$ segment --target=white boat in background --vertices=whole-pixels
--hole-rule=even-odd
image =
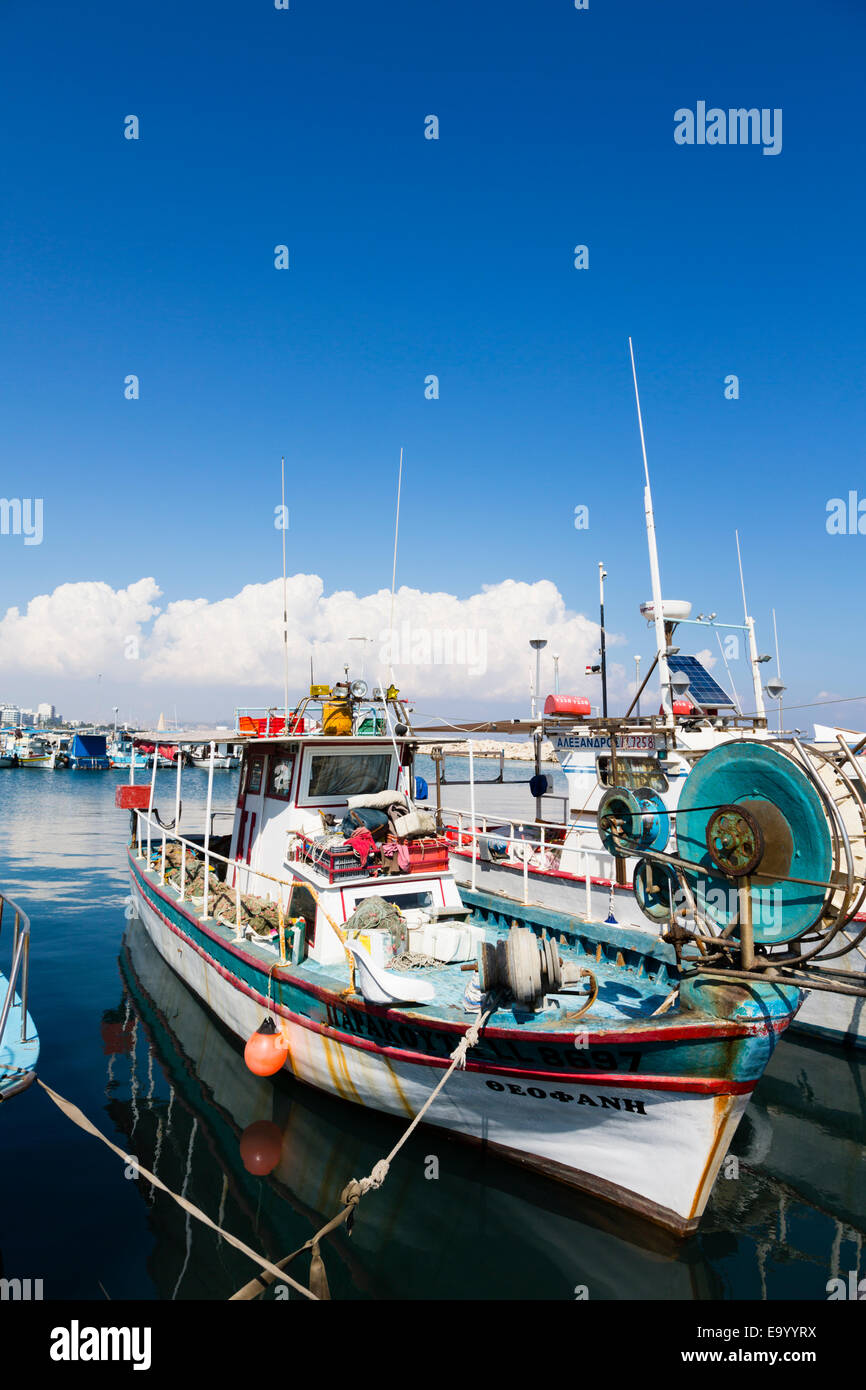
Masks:
[[[213,766],[215,770],[226,770],[235,769],[240,766],[240,755],[234,751],[235,745],[227,742],[215,744],[214,749]],[[211,766],[211,760],[209,747],[205,745],[196,745],[189,751],[188,760],[192,766],[206,770]]]
[[[68,758],[66,754],[47,739],[36,735],[25,734],[18,730],[7,742],[4,749],[4,755],[12,760],[9,765],[16,767],[51,770],[68,767]]]

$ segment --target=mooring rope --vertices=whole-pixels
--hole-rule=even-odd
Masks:
[[[314,1296],[325,1300],[330,1297],[324,1267],[319,1248],[322,1239],[343,1224],[348,1224],[349,1232],[361,1198],[369,1192],[381,1188],[387,1178],[391,1164],[457,1068],[465,1068],[467,1052],[479,1042],[481,1029],[498,1006],[498,1000],[494,997],[489,999],[488,1007],[467,1030],[450,1056],[452,1061],[430,1095],[387,1156],[376,1163],[367,1177],[350,1180],[341,1193],[341,1210],[327,1223],[300,1247],[278,1263],[276,1276],[272,1265],[262,1265],[262,1272],[233,1295],[230,1301],[249,1300],[256,1297],[270,1284],[285,1277],[282,1270],[308,1249],[312,1251],[310,1286],[317,1291]]]
[[[91,1123],[79,1108],[55,1092],[37,1077],[36,1081],[64,1115],[85,1132],[100,1139],[105,1145],[154,1185],[169,1196],[183,1209],[214,1231],[271,1276],[270,1283],[275,1279],[287,1282],[307,1299],[316,1300],[318,1295],[284,1274],[281,1268],[260,1255],[238,1238],[216,1223],[202,1211],[187,1199],[171,1190],[153,1173],[116,1145]]]

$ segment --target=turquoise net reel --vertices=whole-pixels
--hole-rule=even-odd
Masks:
[[[670,820],[668,812],[659,796],[648,788],[640,788],[634,791],[620,787],[611,787],[602,797],[598,811],[599,834],[605,848],[609,853],[623,857],[638,855],[653,850],[663,851],[667,845],[670,833]]]
[[[754,941],[769,946],[797,939],[820,921],[835,860],[830,825],[817,786],[793,759],[775,748],[756,741],[743,740],[719,745],[703,756],[686,779],[676,812],[678,856],[701,866],[700,872],[684,871],[699,910],[722,930],[740,920],[739,885],[747,881],[751,898]]]

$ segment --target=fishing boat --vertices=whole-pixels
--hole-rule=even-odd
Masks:
[[[348,1175],[369,1172],[394,1143],[399,1122],[382,1115],[365,1115],[363,1124],[347,1125],[344,1102],[280,1075],[277,1084],[250,1074],[239,1049],[153,946],[139,920],[128,923],[119,957],[124,994],[102,1020],[102,1047],[108,1058],[105,1092],[106,1111],[146,1166],[207,1211],[216,1176],[223,1185],[223,1225],[269,1251],[295,1249],[338,1208]],[[541,1297],[575,1287],[575,1248],[601,1297],[622,1297],[622,1240],[610,1237],[612,1221],[622,1237],[623,1216],[605,1203],[569,1200],[568,1190],[552,1194],[546,1182],[493,1157],[479,1165],[472,1150],[448,1154],[449,1182],[438,1197],[443,1206],[433,1230],[429,1221],[429,1185],[422,1175],[430,1136],[418,1133],[404,1165],[376,1194],[376,1220],[356,1222],[350,1239],[340,1230],[324,1252],[332,1298],[514,1297],[513,1252],[520,1249],[522,1287]],[[681,1244],[658,1227],[632,1220],[628,1225],[631,1296],[679,1298],[712,1297],[712,1270],[703,1260],[681,1262]],[[163,1204],[146,1210],[155,1245],[150,1267],[162,1297],[226,1297],[229,1269],[210,1258],[210,1234],[196,1222],[188,1233],[194,1250],[178,1286],[176,1228]],[[482,1290],[471,1258],[482,1242],[487,1253]],[[451,1259],[435,1258],[445,1228]],[[143,1088],[148,1089],[149,1105],[139,1104]],[[243,1268],[235,1284],[247,1281]]]
[[[98,771],[109,770],[111,764],[108,753],[106,735],[75,734],[71,741],[68,756],[68,765],[72,771]]]
[[[448,866],[449,843],[435,817],[414,805],[413,762],[419,739],[397,690],[378,691],[385,736],[357,732],[369,713],[366,684],[346,679],[331,688],[316,686],[285,721],[282,733],[246,734],[231,834],[212,835],[212,773],[203,831],[179,833],[180,770],[172,825],[156,810],[155,783],[118,787],[117,803],[133,813],[129,866],[134,907],[160,954],[246,1046],[253,1070],[290,1069],[299,1080],[351,1102],[410,1120],[421,1112],[461,1042],[470,1049],[424,1114],[425,1121],[682,1234],[695,1230],[737,1124],[781,1034],[801,1005],[804,987],[816,987],[815,947],[834,942],[864,882],[859,859],[841,880],[839,811],[825,801],[813,769],[797,766],[782,748],[734,742],[707,755],[686,781],[698,792],[687,834],[679,820],[677,856],[669,856],[665,808],[633,806],[622,787],[606,832],[618,855],[641,855],[644,899],[662,905],[682,874],[693,911],[678,908],[662,937],[458,887]],[[760,853],[741,859],[718,847],[717,816],[756,785],[762,794],[732,821],[739,855],[760,836]],[[781,895],[781,920],[768,926],[752,909],[751,882]],[[790,878],[794,854],[803,874]]]
[[[110,767],[128,771],[133,760],[136,771],[148,768],[148,759],[144,753],[135,751],[131,739],[117,738],[112,740],[107,746]]]
[[[224,1226],[271,1251],[296,1250],[339,1206],[348,1175],[368,1172],[395,1141],[395,1121],[367,1116],[363,1125],[347,1126],[344,1104],[311,1088],[252,1076],[229,1037],[154,948],[139,920],[128,925],[119,957],[124,993],[102,1019],[102,1048],[107,1057],[105,1104],[112,1121],[147,1167],[206,1211],[217,1175],[223,1187]],[[420,1133],[406,1164],[376,1194],[376,1221],[358,1221],[349,1239],[339,1230],[325,1254],[332,1297],[515,1298],[515,1256],[520,1260],[519,1286],[534,1297],[559,1296],[590,1272],[594,1298],[724,1298],[725,1247],[716,1272],[712,1238],[693,1247],[683,1261],[681,1244],[657,1227],[625,1219],[609,1205],[549,1191],[547,1183],[495,1159],[479,1166],[472,1152],[448,1154],[448,1189],[439,1193],[436,1231],[429,1227],[429,1187],[422,1175],[429,1137]],[[791,1259],[811,1263],[823,1251],[832,1276],[848,1270],[850,1243],[862,1241],[866,1206],[866,1168],[860,1160],[866,1116],[863,1064],[851,1056],[846,1066],[823,1044],[787,1037],[774,1054],[733,1140],[738,1180],[718,1182],[703,1223],[714,1231],[734,1231],[754,1248],[753,1264],[764,1299],[789,1292]],[[150,1267],[161,1297],[225,1297],[230,1272],[211,1258],[210,1234],[196,1222],[188,1232],[194,1255],[177,1274],[177,1229],[162,1203],[145,1208],[155,1247]],[[483,1289],[473,1257],[481,1245],[485,1251]],[[623,1236],[628,1240],[628,1279],[623,1283]]]
[[[759,654],[753,618],[749,615],[739,544],[737,550],[743,605],[743,623],[720,622],[715,613],[693,617],[689,601],[663,599],[653,503],[633,355],[632,363],[645,477],[644,503],[652,597],[639,608],[655,636],[655,657],[623,718],[607,719],[603,586],[601,608],[601,666],[590,669],[601,674],[604,717],[597,717],[587,696],[549,695],[537,719],[466,726],[468,734],[522,733],[535,741],[535,776],[529,784],[535,806],[523,817],[466,814],[466,806],[445,808],[453,867],[458,882],[534,905],[604,920],[637,930],[657,929],[661,918],[657,906],[648,916],[635,879],[640,856],[613,854],[600,822],[614,786],[628,790],[635,802],[659,803],[668,827],[668,847],[675,846],[677,807],[692,770],[713,750],[740,743],[782,746],[826,783],[842,801],[845,835],[861,836],[861,792],[866,783],[866,734],[816,724],[814,740],[807,745],[800,730],[784,732],[770,730],[764,698],[765,689],[775,699],[784,689],[778,677],[763,686],[761,669],[771,657]],[[866,1012],[857,998],[827,992],[808,995],[792,1026],[834,1042],[866,1047]],[[733,684],[726,691],[698,657],[683,652],[678,645],[686,629],[716,641],[730,677],[722,634],[746,646],[753,708],[745,713]],[[866,914],[856,913],[851,920],[850,948],[842,965],[856,983],[866,983],[866,956],[859,945]],[[567,785],[567,802],[547,794],[550,780],[541,769],[541,745],[548,738]],[[640,697],[656,671],[662,692],[658,718],[640,717]],[[434,748],[439,789],[443,750]]]
[[[240,765],[240,756],[233,751],[233,745],[226,742],[215,744],[213,765],[216,770],[226,770],[237,769]],[[191,765],[200,769],[209,769],[211,762],[209,751],[205,745],[195,745],[189,750],[188,759]]]
[[[845,795],[846,831],[855,838],[862,833],[859,804],[853,793],[866,785],[862,735],[816,726],[819,737],[810,743],[797,734],[771,732],[764,716],[746,721],[731,713],[719,715],[725,693],[696,658],[682,658],[680,669],[687,669],[705,701],[710,690],[716,705],[692,706],[687,699],[672,702],[672,719],[651,721],[630,716],[601,723],[578,698],[549,697],[542,723],[518,725],[539,743],[542,737],[551,741],[567,783],[566,814],[557,798],[543,794],[528,803],[524,816],[502,815],[492,808],[495,797],[488,792],[485,815],[472,815],[465,805],[443,804],[452,868],[459,884],[591,919],[604,919],[635,930],[658,931],[658,914],[648,918],[634,884],[639,855],[614,855],[606,842],[598,819],[614,784],[628,789],[635,798],[657,797],[667,816],[669,845],[673,847],[679,800],[690,773],[711,750],[738,742],[783,746],[796,756],[809,759]],[[817,993],[808,996],[792,1027],[833,1042],[866,1047],[866,1013],[856,999]],[[858,947],[845,957],[844,968],[855,976],[863,976],[866,959]],[[851,921],[850,940],[866,926],[866,914],[858,912]],[[515,732],[511,723],[485,725],[485,731]],[[666,644],[672,641],[676,624],[666,623]],[[547,779],[537,763],[535,776]]]
[[[0,936],[4,925],[11,936],[11,965],[8,975],[0,974],[0,1103],[27,1088],[35,1079],[39,1050],[39,1038],[33,1021],[28,1011],[30,943],[30,922],[26,913],[6,894],[0,892]]]
[[[68,758],[66,753],[43,737],[17,730],[6,745],[6,752],[12,759],[12,765],[16,767],[46,770],[53,770],[68,767]]]

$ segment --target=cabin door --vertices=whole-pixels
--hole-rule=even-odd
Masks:
[[[260,823],[263,800],[264,766],[265,758],[263,754],[250,756],[245,765],[238,798],[239,816],[238,836],[236,850],[236,860],[250,866],[257,829]]]

